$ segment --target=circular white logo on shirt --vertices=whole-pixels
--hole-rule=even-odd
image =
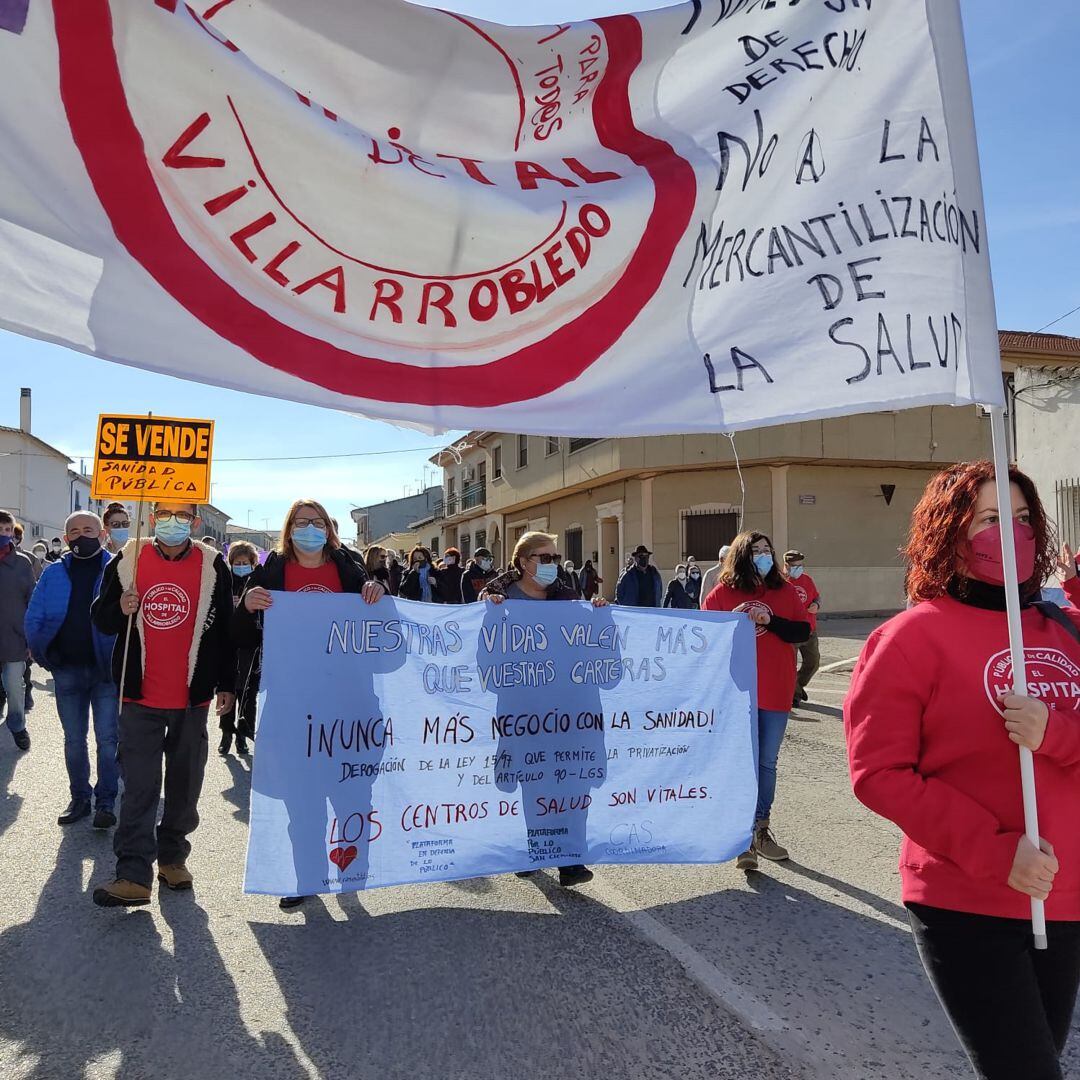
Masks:
[[[167,630],[177,627],[185,621],[191,612],[191,603],[187,593],[178,585],[171,583],[162,583],[154,586],[146,593],[142,604],[143,617],[147,626],[157,630]]]
[[[1080,710],[1080,666],[1059,649],[1051,648],[1027,647],[1025,651],[1028,696],[1038,698],[1051,707],[1068,710]],[[998,704],[998,696],[1013,693],[1013,670],[1010,652],[1006,649],[993,655],[987,663],[984,675],[986,693],[997,711],[1002,712]]]
[[[331,593],[330,589],[320,584],[314,583],[302,587],[297,591],[301,593]]]
[[[752,600],[739,605],[733,609],[736,612],[744,612],[748,614],[753,618],[756,614],[765,613],[772,617],[773,613],[771,608],[763,602],[758,600]],[[766,626],[755,623],[755,631],[757,636],[761,636],[767,632]]]
[[[808,600],[808,592],[804,586],[793,581],[792,584],[801,602],[805,605]]]

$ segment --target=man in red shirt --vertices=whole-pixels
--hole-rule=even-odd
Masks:
[[[230,573],[217,549],[190,537],[201,525],[197,505],[158,501],[150,518],[153,538],[129,541],[105,570],[99,597],[92,607],[92,619],[103,633],[117,635],[112,668],[123,701],[119,724],[119,754],[124,790],[114,842],[117,864],[115,880],[94,890],[93,899],[100,906],[134,906],[149,903],[156,859],[158,880],[171,889],[191,889],[193,879],[185,864],[191,848],[188,836],[199,824],[197,808],[207,759],[207,719],[210,701],[216,694],[219,715],[232,707],[236,657],[229,632],[233,605]],[[159,824],[156,816],[162,787],[163,758],[165,803]],[[126,669],[121,680],[126,638],[130,632]]]
[[[792,709],[808,699],[806,688],[820,666],[820,654],[817,630],[817,615],[820,609],[820,595],[812,578],[805,570],[805,555],[796,549],[785,552],[783,570],[784,576],[792,585],[806,608],[811,628],[809,640],[794,647],[800,661]]]

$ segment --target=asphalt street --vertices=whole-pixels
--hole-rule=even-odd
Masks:
[[[40,668],[30,753],[22,755],[0,729],[0,1076],[8,1080],[187,1078],[348,1078],[354,1080],[493,1080],[594,1075],[615,1080],[760,1078],[932,1080],[967,1077],[967,1065],[919,967],[899,897],[896,830],[858,805],[847,783],[840,705],[849,679],[842,662],[855,656],[873,621],[831,619],[823,624],[823,664],[837,666],[814,681],[810,703],[793,714],[783,749],[774,826],[793,859],[747,876],[730,865],[698,867],[600,867],[594,882],[572,892],[559,889],[550,873],[529,880],[501,877],[317,898],[295,913],[280,912],[273,899],[242,894],[250,761],[211,753],[190,866],[196,880],[195,893],[157,894],[150,907],[128,911],[97,909],[89,900],[93,884],[112,877],[111,837],[82,822],[62,829],[55,822],[67,799],[60,726]],[[1080,1077],[1080,1038],[1067,1052],[1067,1075]]]

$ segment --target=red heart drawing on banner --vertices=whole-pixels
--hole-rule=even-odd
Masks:
[[[343,872],[357,856],[358,852],[356,846],[350,846],[346,848],[338,848],[331,851],[329,856],[331,861]]]

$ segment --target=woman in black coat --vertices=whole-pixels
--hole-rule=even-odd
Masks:
[[[401,598],[420,602],[441,603],[445,602],[441,583],[441,572],[434,565],[431,552],[427,547],[417,546],[412,549],[409,558],[409,568],[402,579],[398,594]]]
[[[239,648],[262,649],[263,612],[273,605],[273,592],[359,593],[367,603],[375,603],[387,593],[379,582],[368,580],[366,571],[342,545],[332,519],[322,505],[312,500],[299,500],[292,505],[285,519],[279,549],[248,577],[248,584],[234,611],[231,630],[234,641]],[[304,902],[304,896],[281,897],[280,908],[292,909]]]

